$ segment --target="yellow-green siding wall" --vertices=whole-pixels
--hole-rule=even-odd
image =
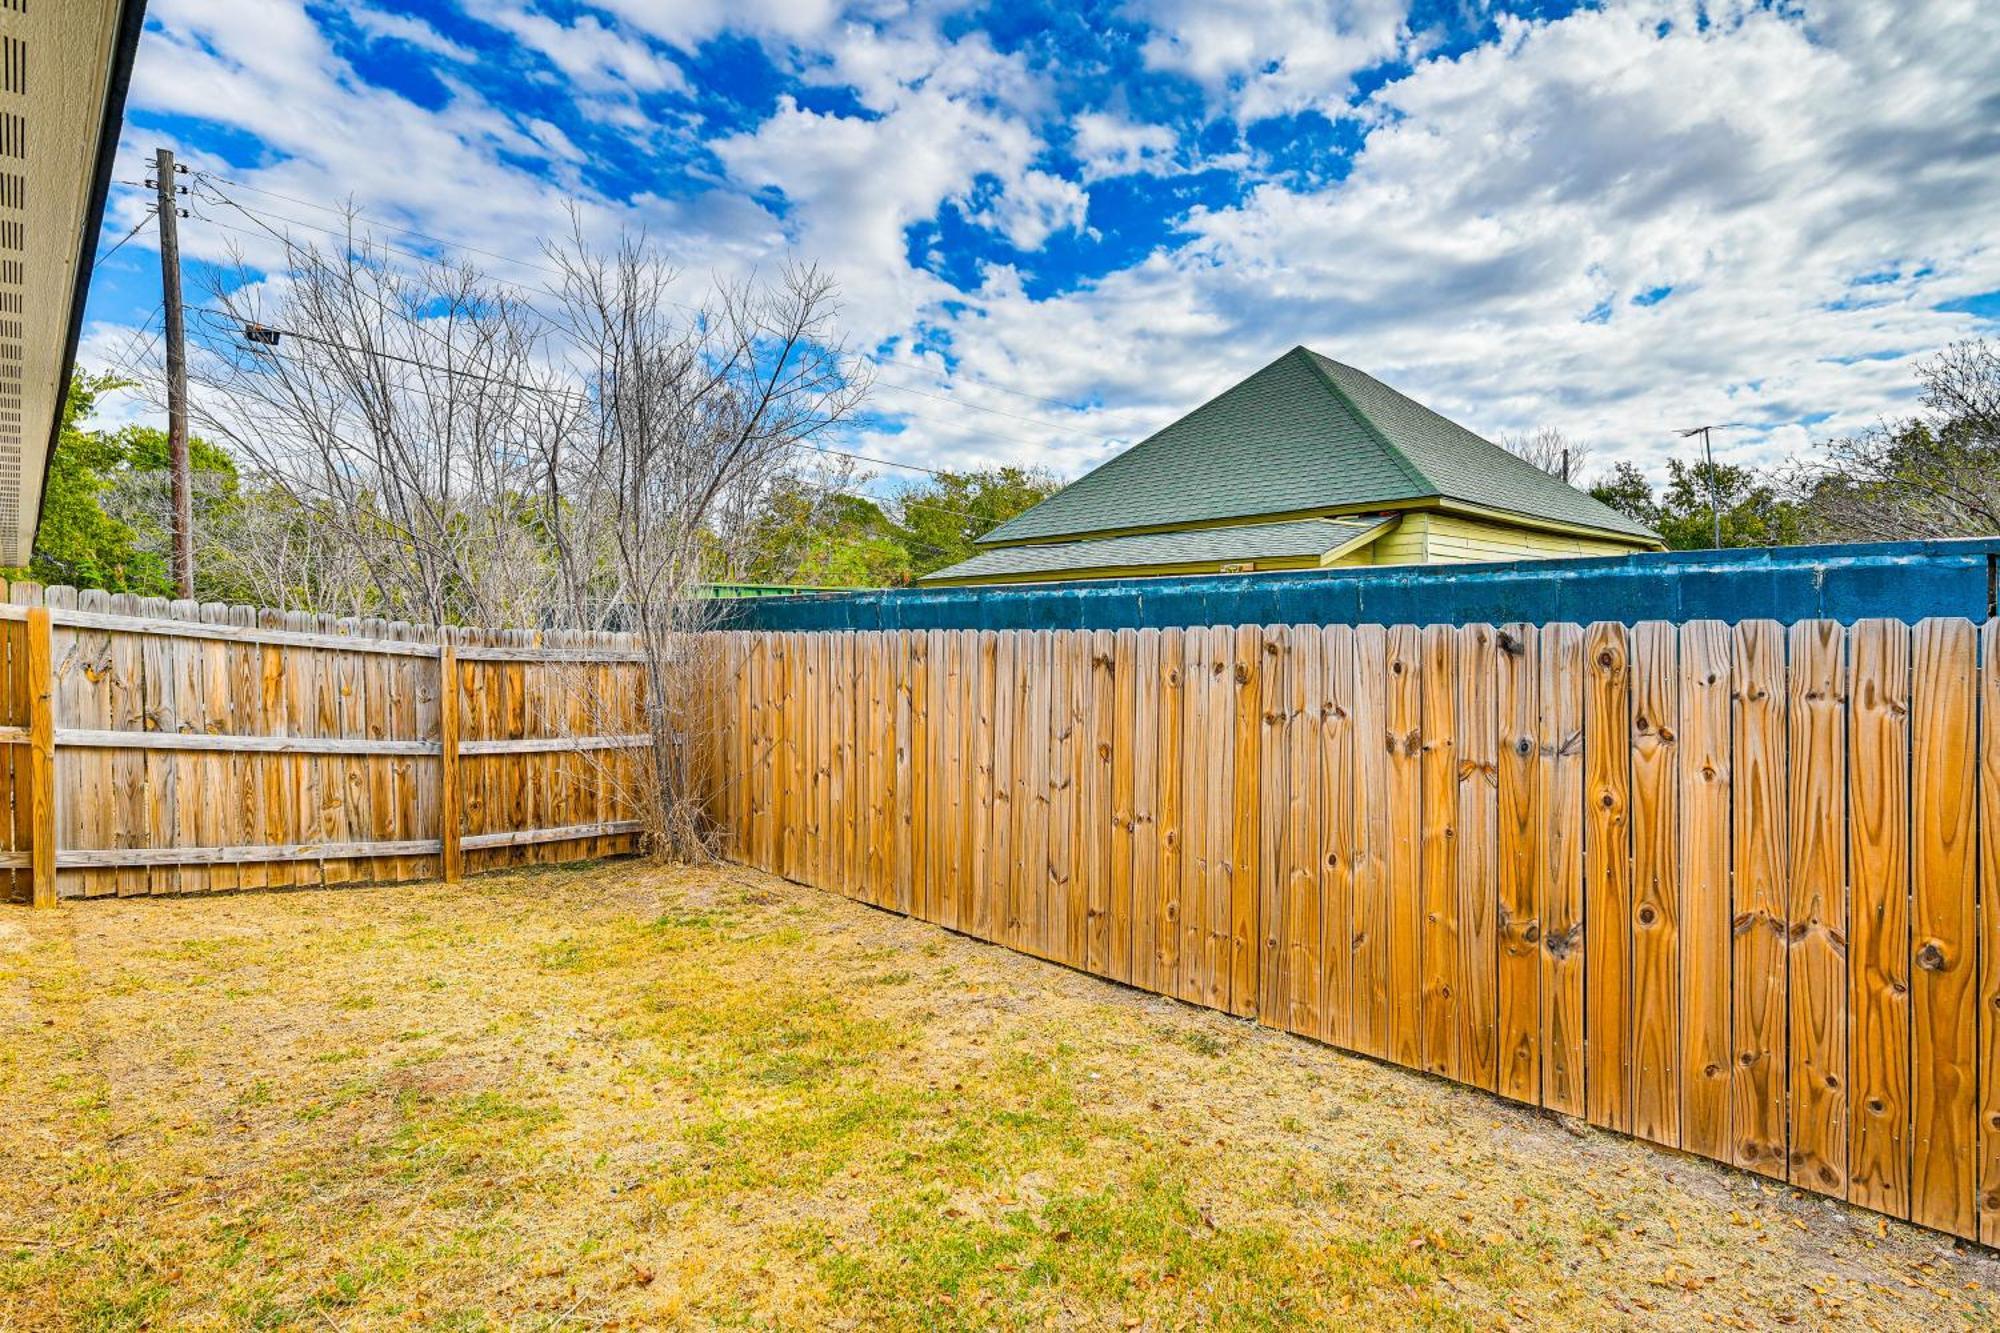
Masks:
[[[1372,544],[1374,565],[1451,563],[1629,554],[1639,548],[1632,544],[1598,540],[1578,535],[1555,533],[1439,513],[1417,512],[1406,514],[1397,527]]]

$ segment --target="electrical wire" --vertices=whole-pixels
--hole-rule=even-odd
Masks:
[[[154,308],[151,314],[129,336],[125,349],[108,369],[108,373],[121,377],[138,374],[141,363],[149,358],[153,349],[164,330],[164,326],[153,334],[142,350],[137,348],[138,339],[164,314],[164,298]]]
[[[1043,430],[1054,430],[1115,447],[1121,442],[1102,436],[885,379],[876,380],[884,388],[1020,421]],[[212,188],[215,183],[232,185],[240,189],[346,217],[368,217],[363,214],[253,186],[208,172],[195,172],[198,182],[210,183],[215,202],[224,203],[252,217],[258,212]],[[369,224],[432,242],[439,246],[514,264],[560,278],[562,271],[537,263],[459,242],[453,242],[416,229],[369,218]],[[1070,403],[966,375],[964,382],[1077,413],[1089,410]],[[348,237],[353,233],[269,210],[263,216],[337,237]],[[866,355],[862,359],[878,369],[904,370],[902,363]],[[423,262],[435,262],[433,257],[378,242],[386,250]],[[546,293],[501,279],[495,281],[536,294]],[[674,302],[683,309],[697,310],[685,303]]]
[[[425,361],[377,348],[363,347],[277,326],[258,324],[259,328],[281,335],[365,356],[381,358],[419,368],[496,385],[572,399],[587,403],[592,401],[588,395],[581,392],[483,374],[476,371]],[[239,325],[255,324],[229,311],[207,306],[189,305],[188,309]]]
[[[268,325],[259,325],[275,333],[366,356],[373,356],[412,366],[526,391],[560,396],[587,403],[594,401],[587,394],[492,376],[422,361],[377,349],[370,349]],[[953,475],[942,471],[800,441],[790,441],[789,447],[890,467],[901,468],[934,477],[945,477]],[[894,502],[946,513],[977,523],[988,523],[987,517],[928,501],[898,500]],[[242,318],[227,311],[204,305],[190,305],[188,309],[198,314],[219,319],[233,326],[246,323]],[[253,346],[252,355],[273,357],[304,366],[298,359],[265,346]],[[857,497],[879,502],[879,498],[855,493]]]
[[[93,268],[107,260],[130,240],[151,220],[157,215],[157,209],[147,211],[134,226],[108,249],[97,254],[91,263]]]
[[[419,238],[441,247],[458,250],[533,269],[557,277],[564,276],[559,270],[517,257],[479,248],[463,242],[456,242],[414,229],[378,219],[368,218],[372,225]],[[204,171],[193,173],[200,180],[229,185],[260,195],[342,216],[366,217],[360,210],[350,210],[269,190]],[[314,226],[300,220],[287,218],[299,225]]]

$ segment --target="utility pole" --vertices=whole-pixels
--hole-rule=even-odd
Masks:
[[[184,316],[177,225],[181,212],[178,204],[177,167],[170,149],[156,150],[156,186],[163,294],[165,354],[168,404],[168,448],[172,487],[172,574],[179,598],[192,599],[194,582],[192,497],[187,411]]]
[[[1712,424],[1681,430],[1677,432],[1683,439],[1698,434],[1702,437],[1711,503],[1713,527],[1713,548],[1719,550],[1722,546],[1719,481],[1714,462],[1711,443]]]

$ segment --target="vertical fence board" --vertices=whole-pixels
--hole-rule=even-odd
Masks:
[[[1186,682],[1185,651],[1189,636],[1177,627],[1160,631],[1160,687],[1158,705],[1158,816],[1160,831],[1160,858],[1156,931],[1155,990],[1164,995],[1181,994],[1183,931],[1183,879],[1188,818],[1183,804],[1186,758],[1184,739]]]
[[[1294,650],[1292,627],[1276,625],[1263,628],[1258,727],[1261,762],[1257,765],[1259,818],[1256,889],[1257,959],[1254,969],[1257,992],[1254,1013],[1267,1026],[1289,1028],[1291,984],[1298,959],[1292,956],[1291,943],[1297,922],[1287,923],[1286,910],[1301,910],[1291,903],[1289,852],[1290,805],[1293,776],[1290,751],[1292,723],[1290,699]]]
[[[1497,1086],[1498,947],[1496,880],[1497,876],[1497,778],[1496,649],[1494,629],[1485,623],[1462,626],[1456,637],[1455,727],[1458,755],[1457,796],[1458,800],[1456,890],[1460,953],[1458,1010],[1461,1078],[1490,1092]]]
[[[1325,757],[1327,800],[1349,806],[1354,834],[1351,921],[1329,921],[1326,953],[1347,952],[1351,974],[1346,1002],[1350,1048],[1378,1057],[1393,1058],[1392,1032],[1397,1020],[1392,1008],[1394,920],[1398,906],[1389,874],[1391,762],[1403,739],[1393,731],[1388,712],[1389,639],[1382,626],[1356,626],[1352,635],[1351,762],[1343,767],[1338,751]],[[1339,1006],[1344,998],[1336,995],[1326,1001],[1329,1011]],[[1330,670],[1337,668],[1337,659],[1329,655]]]
[[[1306,630],[1312,640],[1301,674],[1300,689],[1307,711],[1303,749],[1294,766],[1295,814],[1293,854],[1317,909],[1303,925],[1311,934],[1301,969],[1311,994],[1300,998],[1309,1008],[1294,1028],[1317,1021],[1313,1034],[1342,1047],[1352,1047],[1355,910],[1355,837],[1353,688],[1353,630],[1346,625]]]
[[[999,693],[995,679],[998,668],[999,637],[993,630],[978,631],[976,650],[975,718],[973,748],[974,798],[971,805],[970,886],[969,910],[962,912],[960,927],[977,938],[993,939],[992,894],[993,843],[999,806],[995,796],[999,788],[995,766],[995,736]]]
[[[1584,798],[1583,642],[1580,628],[1570,623],[1544,626],[1540,633],[1537,801],[1543,817],[1544,854],[1537,859],[1537,912],[1541,925],[1542,1105],[1578,1117],[1586,1113],[1585,1078],[1584,858],[1583,854]]]
[[[1850,657],[1849,876],[1851,887],[1851,922],[1848,953],[1851,1122],[1848,1195],[1854,1202],[1901,1217],[1909,1216],[1910,1029],[1909,804],[1910,633],[1901,623],[1871,619],[1853,626]],[[1989,695],[1983,711],[1988,723],[1989,753],[1993,712]],[[1982,783],[1982,796],[1993,799],[1992,783]]]
[[[1205,922],[1202,940],[1201,977],[1204,989],[1200,1002],[1225,1011],[1229,1005],[1230,852],[1234,787],[1233,701],[1234,635],[1228,627],[1210,627],[1207,631],[1207,705],[1202,716],[1205,784],[1198,797],[1204,820],[1204,879],[1201,898]]]
[[[1424,927],[1422,946],[1422,1057],[1425,1070],[1453,1078],[1460,1077],[1460,967],[1457,861],[1459,780],[1455,730],[1456,634],[1449,626],[1428,626],[1423,632],[1422,834]]]
[[[1846,723],[1844,631],[1835,621],[1807,621],[1790,626],[1788,693],[1790,709],[1790,885],[1788,984],[1790,1078],[1788,1175],[1791,1181],[1824,1193],[1845,1194],[1848,1176],[1847,1069],[1847,966]]]
[[[2000,1246],[2000,898],[2000,789],[2000,620],[1990,620],[1981,626],[1979,692],[1980,736],[1979,785],[1980,907],[1979,976],[1977,1010],[1980,1016],[1977,1201],[1979,1238],[1987,1246]]]
[[[1013,820],[1014,858],[1008,869],[1007,945],[1030,955],[1040,952],[1041,943],[1032,929],[1039,917],[1038,891],[1046,837],[1044,776],[1040,765],[1045,762],[1049,704],[1045,670],[1041,669],[1049,636],[1045,630],[1021,633],[1019,669],[1015,683]]]
[[[1767,1175],[1783,1177],[1789,1149],[1784,1100],[1788,1062],[1786,1023],[1788,878],[1786,856],[1787,733],[1784,700],[1785,651],[1783,630],[1771,621],[1750,621],[1734,627],[1732,747],[1734,755],[1732,953],[1733,1117],[1737,1165]]]
[[[1387,834],[1384,852],[1390,916],[1387,952],[1390,982],[1388,990],[1390,1057],[1400,1063],[1421,1068],[1423,1045],[1423,947],[1428,923],[1424,891],[1427,848],[1424,832],[1424,750],[1428,725],[1422,632],[1415,626],[1395,626],[1386,635],[1381,682],[1387,696],[1382,710],[1387,724]]]
[[[1628,1133],[1632,1131],[1630,994],[1631,964],[1629,646],[1623,625],[1598,622],[1585,630],[1585,851],[1586,1101],[1588,1118],[1594,1123]]]
[[[1256,971],[1260,936],[1257,920],[1258,893],[1262,682],[1266,673],[1261,630],[1248,624],[1236,629],[1233,680],[1232,773],[1233,800],[1229,830],[1228,897],[1224,960],[1229,976],[1229,1010],[1238,1016],[1255,1016],[1258,993]]]
[[[969,874],[967,867],[967,821],[971,803],[971,776],[966,762],[972,726],[970,702],[971,670],[967,653],[970,637],[966,631],[945,631],[943,637],[946,668],[944,682],[945,727],[942,753],[943,815],[945,820],[937,921],[951,930],[963,929],[962,907]]]
[[[1133,761],[1137,658],[1137,631],[1124,627],[1113,635],[1111,747],[1109,762],[1109,895],[1110,935],[1108,975],[1121,982],[1131,983],[1134,970],[1135,901],[1133,884],[1134,796],[1135,773]]]
[[[1913,886],[1912,901],[1914,1075],[1912,1093],[1912,1220],[1964,1236],[1975,1226],[1976,1013],[1974,1008],[1977,953],[1975,902],[1976,668],[1974,627],[1962,620],[1928,619],[1916,626],[1914,644],[1912,730],[1923,742],[1914,749],[1912,768]]]
[[[1495,1090],[1514,1099],[1539,1104],[1541,1097],[1540,925],[1537,886],[1543,856],[1542,827],[1546,814],[1539,805],[1540,783],[1538,639],[1531,625],[1507,625],[1496,637],[1497,812],[1498,822],[1496,873],[1498,957],[1498,1060]]]
[[[57,814],[55,728],[55,674],[53,636],[47,607],[36,606],[29,609],[25,630],[25,667],[30,768],[27,786],[28,820],[28,844],[31,860],[32,904],[38,908],[53,908],[57,900]]]
[[[1679,743],[1680,867],[1682,878],[1681,964],[1682,1018],[1681,1067],[1681,1146],[1704,1156],[1726,1160],[1733,1153],[1730,1112],[1730,951],[1729,847],[1731,798],[1729,637],[1727,627],[1711,620],[1683,624],[1679,632],[1681,694]]]
[[[1672,625],[1654,621],[1635,625],[1631,638],[1631,788],[1630,817],[1633,858],[1631,890],[1632,1131],[1641,1137],[1675,1148],[1680,1144],[1680,892],[1677,743],[1679,726],[1677,635]]]
[[[994,668],[994,720],[992,744],[992,828],[988,853],[991,933],[985,938],[1002,943],[1015,928],[1011,919],[1013,870],[1017,859],[1014,767],[1017,748],[1015,711],[1019,698],[1018,656],[1022,637],[1017,634],[999,635]]]
[[[1075,666],[1069,631],[1057,631],[1050,636],[1050,724],[1052,733],[1044,791],[1049,811],[1045,863],[1042,870],[1044,889],[1043,926],[1048,956],[1072,966],[1082,965],[1081,940],[1071,930],[1071,873],[1075,859],[1072,843],[1075,833],[1074,775],[1077,763],[1075,748],[1080,738],[1076,697]]]
[[[1114,958],[1111,873],[1112,853],[1112,770],[1115,703],[1115,637],[1111,631],[1101,630],[1089,634],[1087,653],[1089,669],[1088,721],[1085,760],[1089,777],[1084,789],[1087,801],[1086,877],[1088,910],[1087,958],[1090,971],[1110,976]]]
[[[1161,863],[1158,800],[1160,745],[1158,722],[1160,699],[1161,632],[1155,629],[1138,630],[1135,645],[1130,765],[1131,881],[1132,927],[1131,937],[1132,985],[1148,990],[1157,990],[1159,877]]]
[[[1183,635],[1180,742],[1181,748],[1179,808],[1182,834],[1178,901],[1179,941],[1174,994],[1184,1001],[1198,1002],[1206,997],[1207,984],[1203,966],[1206,954],[1207,825],[1215,802],[1208,781],[1206,719],[1211,715],[1206,706],[1209,687],[1209,636],[1204,628],[1189,628]]]

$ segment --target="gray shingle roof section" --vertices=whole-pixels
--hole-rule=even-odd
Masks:
[[[988,544],[1134,527],[1220,520],[1327,508],[1399,503],[1435,496],[1643,539],[1654,535],[1628,518],[1354,368],[1298,347],[981,539]]]
[[[1396,521],[1395,519],[1308,519],[1304,520],[1107,538],[1097,540],[997,548],[928,575],[922,581],[1021,575],[1138,566],[1232,562],[1322,555]]]
[[[1463,502],[1484,505],[1519,514],[1644,537],[1655,536],[1642,525],[1359,370],[1302,348],[1337,390],[1429,482],[1433,493]]]

